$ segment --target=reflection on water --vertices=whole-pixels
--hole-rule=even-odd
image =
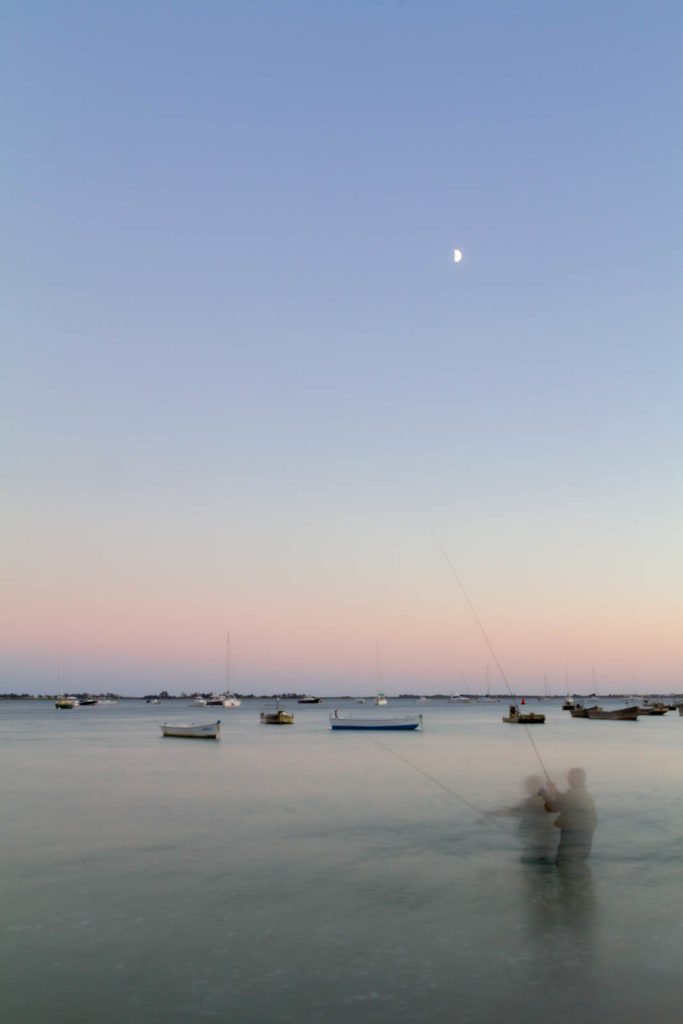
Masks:
[[[561,932],[580,938],[585,948],[592,945],[591,940],[598,913],[597,888],[594,874],[586,862],[568,868],[558,868],[553,865],[526,865],[521,877],[520,894],[527,918],[527,933],[534,941],[544,943],[550,935]]]
[[[182,1024],[196,1020],[238,1020],[242,1024],[387,1024],[485,1024],[498,1019],[520,1024],[678,1021],[683,873],[679,856],[681,805],[679,720],[657,720],[626,741],[610,722],[595,732],[548,706],[544,755],[558,780],[570,764],[586,764],[601,818],[590,860],[570,870],[547,863],[519,862],[527,841],[516,814],[485,818],[427,779],[431,775],[478,807],[514,808],[533,794],[517,787],[534,766],[522,734],[501,726],[498,708],[430,704],[423,733],[387,740],[403,762],[360,736],[339,736],[328,729],[326,708],[298,710],[294,728],[268,731],[258,724],[259,706],[245,703],[225,724],[220,744],[161,740],[158,711],[137,705],[79,711],[63,722],[38,705],[20,713],[0,707],[0,769],[5,780],[4,874],[6,879],[4,967],[13,980],[0,997],[3,1020],[25,1024],[81,1020],[96,1006],[100,1024]]]

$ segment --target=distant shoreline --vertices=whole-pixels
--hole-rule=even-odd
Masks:
[[[473,704],[480,703],[505,702],[522,699],[541,702],[567,700],[567,694],[558,694],[549,696],[523,692],[516,694],[469,695],[469,701]],[[683,701],[683,693],[650,691],[643,691],[636,695],[632,693],[586,694],[575,693],[570,696],[575,700],[629,700],[636,696],[644,698],[658,697]],[[95,696],[97,700],[135,701],[143,702],[154,700],[187,702],[195,699],[195,695],[152,695],[137,696],[108,693]],[[280,700],[299,700],[305,694],[234,694],[241,700],[267,701]],[[404,693],[396,695],[387,695],[387,700],[440,700],[449,702],[451,695],[440,693],[433,694]],[[59,698],[60,694],[40,695],[8,693],[0,695],[0,701],[53,701]],[[374,695],[321,695],[319,701],[363,700],[369,703],[374,702]],[[85,697],[87,694],[74,693],[78,697]]]

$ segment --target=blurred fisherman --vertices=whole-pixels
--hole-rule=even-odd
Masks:
[[[594,800],[586,788],[586,774],[584,769],[577,767],[570,770],[567,777],[569,788],[566,792],[560,792],[552,782],[547,790],[540,790],[546,811],[551,812],[560,812],[553,824],[561,830],[556,862],[558,866],[575,865],[587,859],[591,850],[593,834],[597,824],[597,817]]]
[[[518,833],[523,847],[520,859],[524,862],[535,863],[554,863],[557,852],[557,834],[553,828],[554,823],[548,817],[541,776],[532,775],[524,779],[522,787],[526,795],[523,800],[509,808],[487,812],[491,816],[509,816],[518,818]]]

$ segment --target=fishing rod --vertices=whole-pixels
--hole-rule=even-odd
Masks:
[[[465,598],[467,604],[509,693],[512,698],[515,696],[489,637],[479,617],[467,590],[457,571],[457,570],[444,545],[434,533],[434,539],[440,550]],[[535,742],[525,722],[521,723],[524,727],[526,734],[548,783],[552,786],[552,781]]]

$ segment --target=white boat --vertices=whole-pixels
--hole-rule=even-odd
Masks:
[[[376,644],[375,667],[375,675],[377,692],[374,702],[376,706],[386,706],[388,703],[386,696],[381,690],[382,671],[380,658],[379,643]]]
[[[161,728],[163,736],[206,739],[218,739],[220,730],[220,719],[215,722],[197,725],[193,723],[189,724],[179,723],[171,724],[165,723],[161,725]]]
[[[226,644],[226,687],[224,693],[214,701],[226,708],[231,709],[238,708],[242,705],[240,698],[230,692],[230,671],[231,667],[230,650],[230,635],[228,632]],[[213,704],[213,701],[208,702]]]
[[[394,715],[359,716],[347,715],[336,710],[329,715],[331,730],[382,730],[403,731],[416,730],[423,726],[423,714],[402,716]]]
[[[79,701],[74,695],[65,695],[64,689],[63,668],[63,660],[60,654],[58,665],[58,673],[59,689],[60,695],[55,702],[56,709],[72,709],[79,706]]]
[[[491,696],[490,687],[490,678],[489,667],[487,664],[486,669],[486,674],[487,692],[485,696],[483,695],[477,697],[476,699],[478,703],[498,703],[497,699]]]
[[[201,707],[206,707],[207,703],[206,699],[200,696],[196,696],[192,701],[190,706]]]
[[[320,698],[312,695],[304,695],[298,699],[298,704],[320,704]]]
[[[456,694],[449,697],[449,703],[471,703],[471,698],[460,694]]]

